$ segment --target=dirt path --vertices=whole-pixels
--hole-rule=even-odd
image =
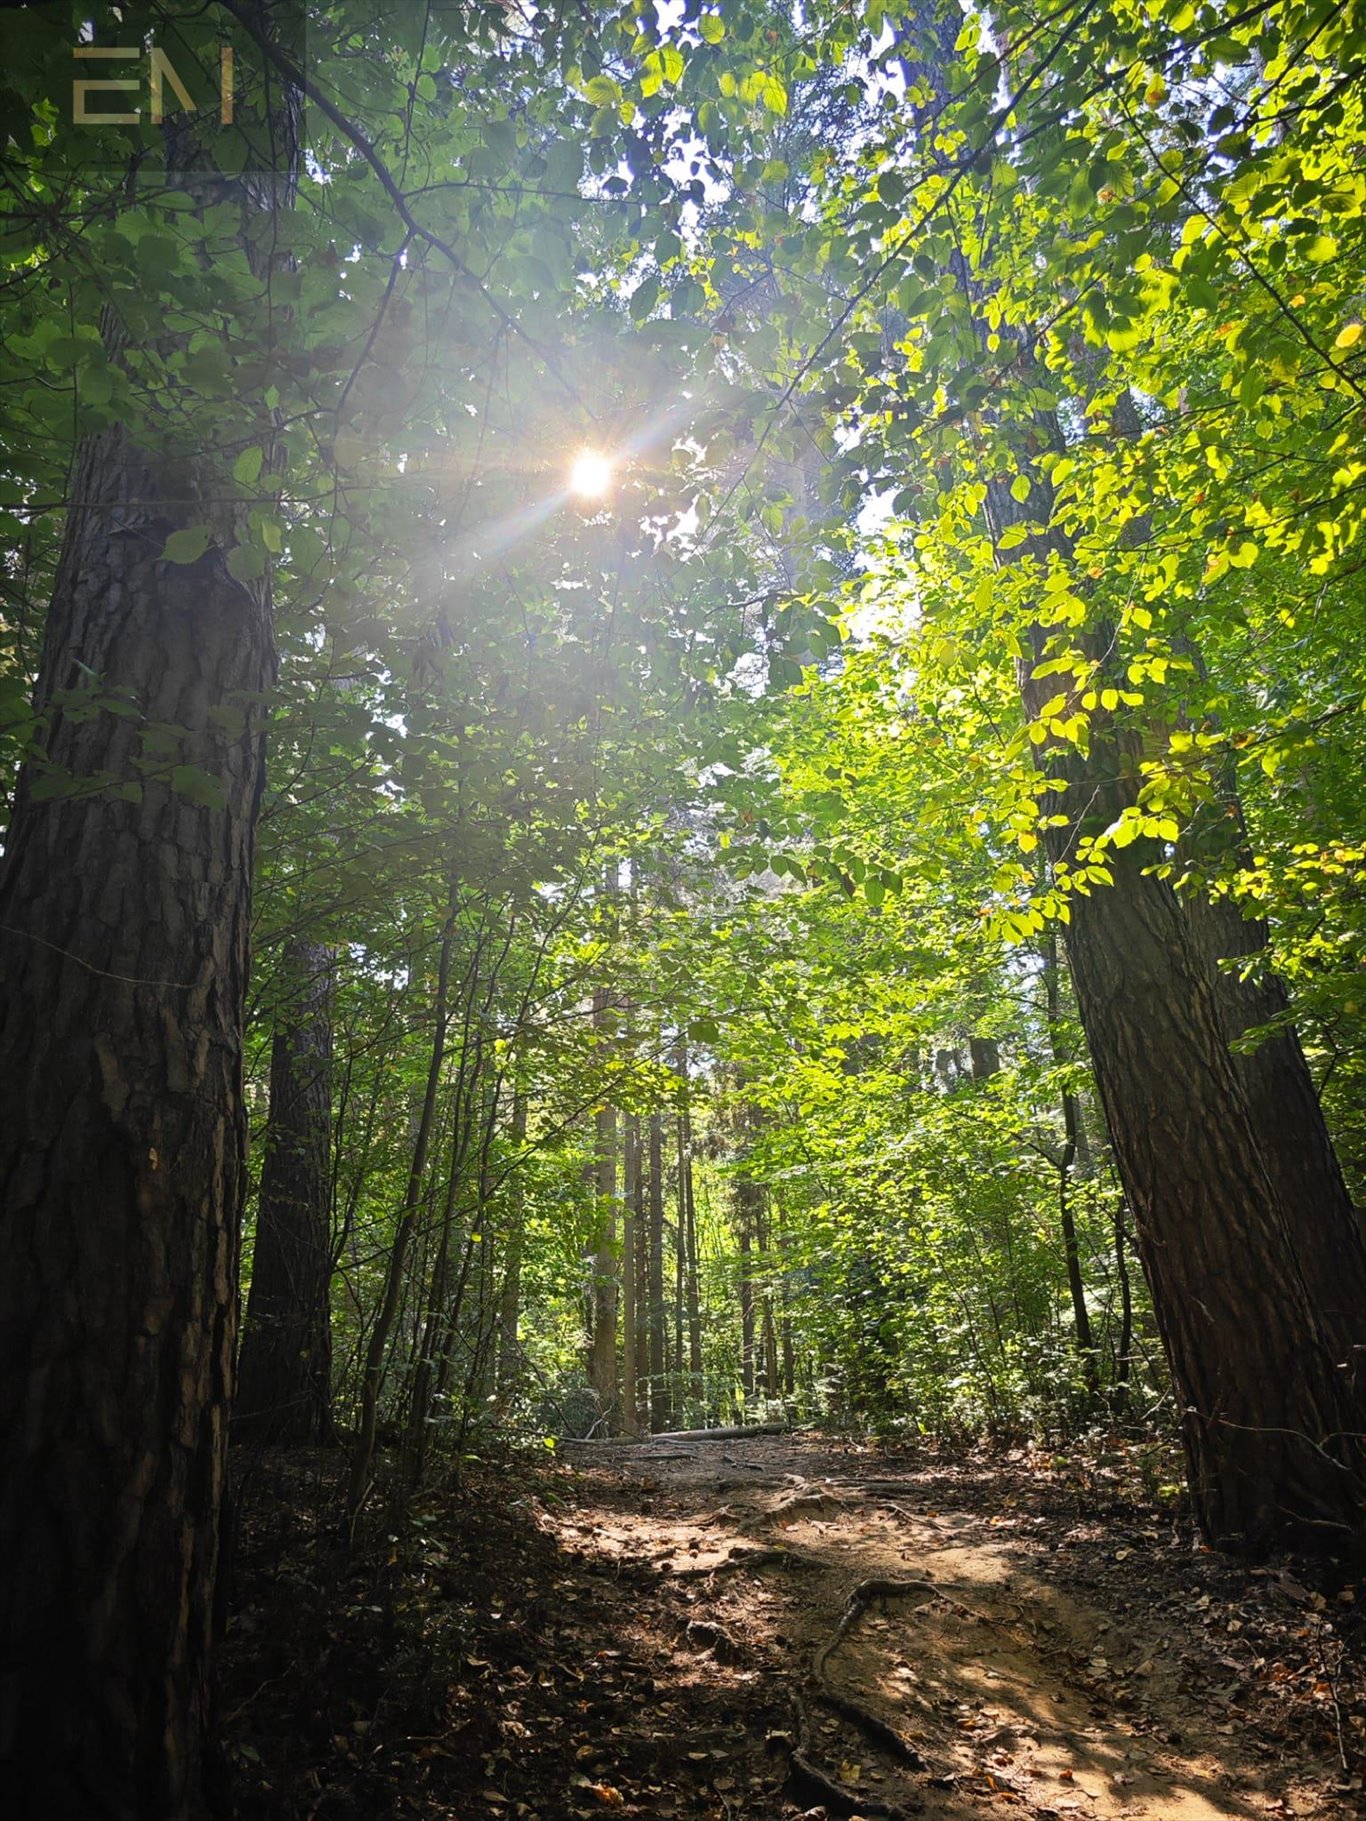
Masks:
[[[786,1729],[798,1748],[792,1786],[838,1813],[920,1813],[953,1821],[999,1805],[1034,1814],[1192,1821],[1280,1812],[1329,1815],[1363,1812],[1360,1780],[1321,1739],[1267,1737],[1234,1698],[1259,1660],[1236,1643],[1244,1627],[1201,1583],[1212,1579],[1227,1596],[1230,1567],[1152,1529],[1132,1537],[1122,1524],[1099,1540],[1063,1533],[1008,1487],[1010,1507],[984,1510],[972,1478],[793,1438],[566,1447],[593,1490],[576,1534],[585,1553],[609,1563],[649,1560],[697,1618],[683,1625],[680,1645],[695,1652],[700,1673],[742,1691],[754,1672],[786,1687],[795,1712]],[[730,1812],[776,1813],[780,1785],[768,1777],[724,1791]],[[1283,1614],[1297,1605],[1277,1583],[1271,1590]]]
[[[929,1449],[900,1457],[816,1438],[755,1436],[731,1441],[667,1440],[628,1446],[563,1444],[557,1467],[422,1499],[365,1562],[331,1554],[326,1520],[284,1552],[264,1526],[228,1666],[238,1688],[228,1743],[239,1774],[232,1814],[283,1821],[421,1815],[440,1821],[559,1821],[612,1814],[720,1821],[914,1814],[949,1821],[1009,1810],[1020,1816],[1193,1821],[1283,1814],[1343,1821],[1365,1815],[1366,1689],[1354,1588],[1311,1586],[1305,1568],[1251,1570],[1208,1553],[1102,1463],[1042,1454],[952,1456]]]

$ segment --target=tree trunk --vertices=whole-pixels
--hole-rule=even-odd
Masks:
[[[387,1267],[384,1291],[367,1346],[362,1369],[360,1413],[349,1478],[348,1507],[352,1531],[369,1490],[378,1422],[378,1412],[386,1352],[401,1299],[408,1251],[415,1230],[420,1205],[448,1035],[450,975],[456,922],[457,889],[452,881],[449,913],[442,933],[434,1007],[432,1044],[425,1089],[404,1198]]]
[[[663,1259],[664,1195],[663,1146],[663,1115],[657,1112],[649,1118],[648,1293],[649,1317],[650,1428],[652,1432],[670,1428],[672,1413],[667,1368],[668,1309],[665,1297]]]
[[[330,1395],[331,1345],[331,1095],[333,959],[325,944],[296,939],[286,950],[283,967],[293,998],[277,1025],[272,1052],[269,1111],[259,1196],[253,1266],[240,1359],[233,1420],[233,1437],[259,1445],[309,1445],[333,1440]]]
[[[628,1116],[624,1123],[623,1192],[621,1403],[623,1431],[629,1436],[638,1434],[640,1426],[638,1402],[639,1368],[638,1312],[640,1297],[638,1266],[638,1225],[639,1137],[638,1120]]]
[[[591,1321],[589,1379],[606,1414],[614,1411],[617,1398],[616,1367],[618,1286],[616,1246],[617,1179],[617,1122],[615,1108],[601,1105],[595,1113],[595,1165],[594,1169],[595,1231],[592,1260]],[[594,1023],[600,1025],[608,1001],[605,991],[595,993]]]
[[[149,460],[116,429],[84,447],[71,488],[74,499],[49,611],[37,706],[48,717],[43,756],[23,772],[0,872],[0,1105],[0,1552],[6,1584],[0,1626],[0,1792],[22,1797],[12,1812],[48,1816],[179,1817],[196,1811],[235,1324],[237,1237],[246,1175],[242,1047],[254,835],[264,769],[260,701],[275,675],[268,599],[227,572],[234,527],[219,510],[219,544],[190,566],[161,559],[168,534],[205,518],[198,476],[184,464]],[[141,744],[147,722],[183,727],[175,769],[147,764]],[[93,705],[99,696],[136,704],[137,714],[116,716]]]
[[[1183,897],[1187,917],[1210,974],[1226,1043],[1237,1047],[1248,1031],[1267,1024],[1276,1027],[1253,1048],[1231,1050],[1266,1169],[1279,1197],[1307,1286],[1339,1357],[1366,1388],[1366,1247],[1291,1014],[1288,992],[1270,966],[1268,926],[1262,919],[1245,918],[1232,896],[1211,897],[1198,887]],[[1206,861],[1214,851],[1246,850],[1247,841],[1237,800],[1232,796],[1209,808],[1184,843]],[[1219,966],[1224,959],[1249,964],[1247,974]]]
[[[1121,1418],[1126,1414],[1129,1400],[1132,1373],[1133,1309],[1130,1277],[1127,1259],[1126,1224],[1126,1205],[1121,1194],[1118,1199],[1114,1219],[1114,1248],[1121,1307],[1120,1328],[1115,1357],[1115,1373],[1112,1406],[1115,1417]]]
[[[1114,883],[1071,896],[1066,948],[1105,1116],[1180,1406],[1195,1511],[1205,1537],[1217,1546],[1260,1553],[1283,1541],[1332,1548],[1359,1526],[1366,1494],[1366,1383],[1358,1390],[1338,1339],[1354,1325],[1346,1315],[1324,1323],[1318,1269],[1305,1272],[1274,1173],[1267,1168],[1240,1068],[1230,1054],[1208,952],[1171,886],[1151,871],[1166,858],[1159,843],[1140,839],[1106,852]],[[1071,865],[1083,827],[1109,827],[1133,798],[1141,759],[1136,738],[1102,711],[1092,715],[1087,753],[1050,740],[1035,748],[1036,759],[1062,787],[1040,798],[1041,814],[1059,819],[1044,832],[1054,868]],[[1036,626],[1031,657],[1018,664],[1022,699],[1031,717],[1056,690],[1056,679],[1033,676],[1048,636]],[[988,484],[985,512],[994,542],[1022,516],[1002,483]],[[1113,629],[1101,623],[1080,642],[1102,671],[1115,647]],[[1036,474],[1030,512],[1048,512],[1048,483]],[[1038,554],[1035,540],[1026,538],[1015,555]]]
[[[520,1086],[514,1086],[509,1134],[513,1158],[507,1177],[508,1214],[505,1228],[504,1261],[499,1307],[499,1347],[497,1373],[500,1407],[515,1388],[522,1375],[519,1330],[522,1264],[525,1242],[525,1193],[523,1169],[527,1134],[527,1099],[525,1090]]]
[[[1285,1538],[1320,1547],[1342,1542],[1359,1525],[1366,1491],[1366,1409],[1340,1364],[1298,1262],[1279,1198],[1264,1164],[1238,1070],[1226,1047],[1220,1007],[1205,962],[1171,886],[1143,869],[1161,857],[1138,841],[1113,856],[1114,887],[1073,900],[1067,947],[1102,1100],[1180,1402],[1197,1514],[1207,1539],[1223,1547],[1262,1550]]]
[[[1057,1164],[1059,1179],[1059,1217],[1076,1341],[1087,1396],[1094,1398],[1099,1395],[1099,1377],[1094,1342],[1081,1267],[1075,1221],[1070,1199],[1071,1172],[1078,1153],[1079,1118],[1076,1097],[1070,1088],[1064,1087],[1060,1095],[1064,1127],[1064,1145]],[[1049,1041],[1055,1067],[1062,1068],[1068,1060],[1064,1052],[1061,1024],[1061,999],[1056,931],[1051,925],[1046,936],[1043,957]]]
[[[742,1181],[736,1186],[739,1221],[739,1292],[741,1327],[741,1381],[747,1406],[753,1402],[756,1392],[755,1359],[755,1309],[752,1273],[753,1213],[752,1199],[755,1185]]]
[[[703,1362],[698,1245],[690,1111],[685,1103],[682,1118],[683,1147],[682,1172],[683,1239],[686,1257],[685,1293],[687,1306],[689,1379],[691,1395],[700,1406],[704,1396],[704,1366]]]

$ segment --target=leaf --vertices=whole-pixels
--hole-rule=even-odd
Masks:
[[[710,45],[719,44],[726,35],[726,28],[723,20],[718,14],[710,13],[702,16],[698,22],[698,30],[703,40]]]
[[[264,552],[254,545],[240,543],[227,553],[226,567],[235,580],[244,583],[258,579],[264,575],[266,570],[266,558]]]
[[[233,465],[232,473],[235,480],[244,485],[250,486],[256,482],[262,470],[264,453],[262,448],[258,446],[246,449],[237,458]]]
[[[175,531],[168,536],[162,552],[163,559],[179,565],[195,564],[205,553],[212,539],[209,525],[201,524]]]
[[[224,787],[221,781],[200,767],[182,764],[172,767],[169,779],[171,789],[178,794],[201,806],[214,809],[222,809],[225,799]]]
[[[1345,350],[1355,346],[1362,336],[1363,332],[1363,324],[1359,322],[1353,322],[1340,330],[1333,344],[1336,350]]]

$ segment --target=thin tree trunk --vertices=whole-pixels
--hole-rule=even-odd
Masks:
[[[615,1408],[617,1392],[616,1377],[618,1284],[616,1242],[617,1189],[617,1117],[612,1106],[598,1107],[595,1117],[595,1234],[592,1260],[591,1327],[589,1378],[598,1395],[602,1412],[611,1413]],[[595,994],[595,1006],[598,1016],[606,1003],[606,993]]]
[[[1117,1202],[1114,1220],[1114,1250],[1121,1302],[1121,1317],[1115,1365],[1115,1380],[1112,1406],[1116,1417],[1123,1417],[1128,1407],[1132,1372],[1133,1326],[1132,1292],[1127,1257],[1126,1226],[1126,1205],[1121,1195]]]
[[[677,1186],[677,1216],[675,1230],[675,1252],[672,1365],[676,1398],[681,1399],[686,1396],[685,1320],[686,1316],[686,1188],[685,1184],[686,1158],[683,1123],[681,1113],[675,1121]]]
[[[386,1351],[402,1295],[407,1255],[417,1222],[448,1037],[450,975],[456,923],[456,888],[452,881],[450,910],[442,933],[433,1016],[433,1037],[424,1096],[404,1198],[387,1266],[384,1293],[367,1346],[362,1370],[360,1414],[348,1487],[350,1522],[353,1530],[369,1490]]]
[[[623,1194],[621,1399],[623,1431],[628,1435],[639,1434],[639,1346],[638,1331],[639,1287],[638,1265],[639,1135],[638,1120],[628,1116],[624,1123]]]
[[[327,945],[300,939],[289,944],[282,963],[291,998],[278,1023],[273,1043],[269,1111],[259,1196],[253,1266],[238,1373],[232,1434],[258,1445],[304,1445],[332,1440],[330,1396],[331,1334],[329,1297],[332,1272],[331,1205],[331,1095],[333,960]]]
[[[457,1204],[462,1180],[462,1166],[464,1149],[462,1094],[457,1090],[455,1119],[435,1257],[430,1274],[425,1306],[414,1347],[412,1381],[404,1448],[409,1476],[415,1486],[424,1478],[429,1437],[433,1387],[438,1355],[443,1353],[449,1329],[448,1282]]]
[[[671,1427],[672,1418],[667,1369],[667,1307],[664,1288],[663,1252],[664,1202],[663,1137],[663,1114],[655,1112],[649,1118],[648,1294],[649,1317],[650,1428],[652,1432]]]
[[[684,1236],[686,1252],[686,1290],[690,1385],[692,1398],[700,1405],[704,1396],[704,1372],[700,1296],[700,1281],[690,1111],[685,1103],[683,1114],[683,1164],[682,1169]]]
[[[752,1242],[753,1230],[751,1193],[755,1185],[743,1182],[739,1186],[739,1292],[741,1327],[741,1382],[747,1405],[753,1402],[756,1392],[755,1363],[755,1313],[752,1271]]]
[[[1070,1088],[1064,1087],[1060,1096],[1064,1126],[1064,1145],[1057,1164],[1059,1179],[1059,1217],[1076,1341],[1087,1396],[1094,1398],[1099,1394],[1098,1365],[1081,1267],[1075,1221],[1070,1199],[1071,1170],[1077,1155],[1079,1123],[1076,1098]],[[1061,1069],[1067,1060],[1064,1050],[1061,1023],[1061,998],[1056,930],[1050,925],[1046,935],[1043,958],[1049,1043],[1055,1066]]]
[[[519,1338],[522,1263],[525,1243],[525,1189],[521,1153],[525,1149],[527,1133],[527,1098],[525,1090],[519,1085],[514,1087],[509,1131],[509,1143],[514,1154],[507,1178],[508,1211],[499,1317],[498,1389],[501,1404],[520,1380],[522,1371]]]

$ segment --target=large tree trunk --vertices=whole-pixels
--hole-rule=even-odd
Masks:
[[[1268,925],[1261,919],[1245,917],[1232,896],[1212,897],[1197,887],[1183,897],[1187,916],[1210,975],[1226,1042],[1230,1045],[1265,1166],[1280,1201],[1307,1286],[1341,1360],[1366,1387],[1366,1251],[1354,1209],[1291,1014],[1288,992],[1270,965]],[[1247,839],[1237,798],[1231,793],[1198,816],[1184,846],[1206,863],[1229,851],[1247,852]],[[1247,1031],[1272,1025],[1272,1033],[1251,1047],[1242,1047]]]
[[[0,1105],[0,1574],[0,1793],[12,1813],[50,1817],[179,1817],[196,1812],[235,1325],[237,1235],[244,1185],[242,1042],[254,834],[264,763],[259,703],[275,674],[268,600],[227,573],[232,523],[215,523],[219,544],[189,567],[161,560],[168,534],[207,515],[193,471],[142,456],[117,429],[84,448],[70,492],[75,500],[49,611],[37,706],[49,719],[42,757],[25,770],[0,872]],[[149,722],[182,728],[177,772],[145,763],[141,730]],[[99,696],[137,705],[133,716],[95,708]]]
[[[1285,1537],[1320,1546],[1345,1541],[1361,1520],[1366,1492],[1366,1407],[1345,1372],[1297,1258],[1277,1191],[1265,1167],[1238,1069],[1228,1051],[1215,989],[1181,906],[1168,883],[1143,871],[1157,856],[1137,842],[1113,857],[1114,887],[1073,901],[1067,949],[1103,1104],[1182,1410],[1197,1513],[1207,1538],[1221,1546],[1260,1550]]]
[[[1179,1401],[1195,1511],[1205,1537],[1223,1548],[1261,1552],[1284,1540],[1321,1548],[1341,1543],[1360,1526],[1366,1501],[1366,1378],[1359,1389],[1339,1340],[1356,1326],[1347,1310],[1324,1317],[1319,1269],[1306,1270],[1276,1169],[1268,1168],[1241,1066],[1233,1059],[1209,942],[1198,935],[1171,885],[1152,871],[1165,857],[1159,844],[1141,840],[1106,853],[1114,884],[1071,896],[1066,948],[1100,1096]],[[1049,740],[1034,750],[1062,788],[1041,798],[1041,813],[1061,818],[1044,832],[1053,864],[1071,864],[1084,819],[1104,829],[1131,803],[1140,762],[1135,740],[1102,713],[1093,714],[1087,754]],[[1047,636],[1035,628],[1033,660],[1021,660],[1019,681],[1027,713],[1035,717],[1057,681],[1032,675]],[[999,482],[987,489],[987,519],[994,541],[1021,515]],[[1103,668],[1115,647],[1112,629],[1101,625],[1083,638],[1084,648]],[[1032,510],[1047,506],[1048,488],[1040,476]]]
[[[234,1438],[262,1445],[302,1445],[331,1441],[331,1097],[333,960],[326,945],[299,939],[290,944],[283,961],[292,1001],[281,1016],[273,1042],[269,1105],[251,1282],[239,1366],[233,1425]]]

